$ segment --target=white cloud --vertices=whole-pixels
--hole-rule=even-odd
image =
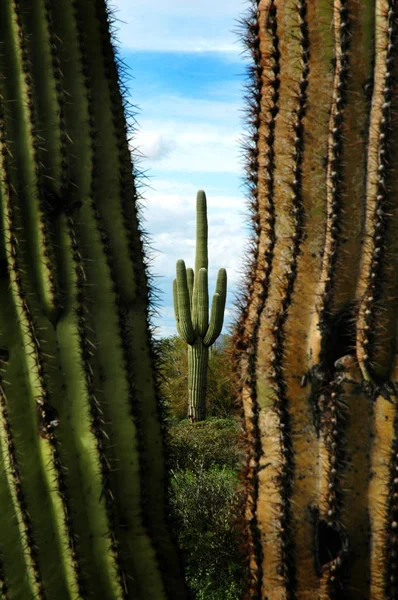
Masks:
[[[138,148],[140,153],[146,158],[151,161],[160,161],[169,156],[176,147],[176,141],[155,131],[144,131],[136,136],[134,143]]]
[[[162,116],[147,118],[143,115],[159,115],[159,110],[149,102],[145,103],[139,128],[132,141],[132,147],[137,148],[147,159],[145,163],[147,167],[155,167],[161,171],[237,173],[241,171],[239,153],[240,124],[239,105],[228,102],[178,97],[160,96],[157,103],[162,106]]]
[[[152,0],[149,4],[148,0],[110,0],[110,7],[115,9],[115,17],[124,21],[116,23],[118,29],[117,36],[124,49],[154,51],[170,51],[201,52],[214,51],[236,54],[240,51],[236,36],[233,32],[237,27],[236,21],[245,11],[248,3],[241,0],[221,0],[217,2],[213,0],[202,0],[198,2],[192,2],[184,0],[175,0],[168,2],[161,0]]]

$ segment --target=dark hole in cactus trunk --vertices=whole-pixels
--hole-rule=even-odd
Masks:
[[[328,322],[328,331],[326,338],[323,357],[325,366],[330,376],[334,373],[336,361],[344,356],[355,353],[355,320],[353,306],[349,305],[338,313],[329,317]]]
[[[9,351],[5,348],[0,348],[0,362],[7,362],[9,359]]]
[[[340,531],[339,531],[322,519],[317,521],[317,530],[316,534],[317,538],[317,559],[320,567],[322,567],[339,556],[343,549],[343,537]]]
[[[337,526],[329,523],[325,520],[319,517],[319,509],[313,506],[310,510],[312,515],[314,552],[315,571],[320,578],[327,565],[339,558],[341,560],[347,553],[349,549],[349,544],[348,537],[345,531]]]

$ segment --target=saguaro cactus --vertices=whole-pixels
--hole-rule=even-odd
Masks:
[[[216,340],[221,333],[224,315],[227,287],[227,277],[226,270],[221,268],[218,273],[215,293],[212,300],[211,314],[209,323],[208,267],[208,231],[206,197],[204,191],[199,191],[197,195],[196,212],[196,244],[195,273],[192,268],[187,269],[183,260],[177,261],[176,272],[176,278],[173,282],[173,295],[175,316],[178,334],[188,343],[188,418],[192,421],[205,420],[207,375],[209,348]]]
[[[166,519],[163,445],[148,326],[148,286],[136,209],[137,194],[126,135],[126,123],[115,58],[109,35],[109,17],[104,0],[1,0],[0,5],[0,315],[0,596],[5,600],[150,599],[185,598],[185,589]]]
[[[245,24],[245,38],[253,58],[248,96],[249,137],[247,166],[254,226],[253,255],[235,338],[235,357],[250,449],[248,502],[251,581],[247,597],[269,599],[352,599],[391,600],[398,597],[398,414],[397,357],[398,277],[398,59],[397,54],[398,2],[394,0],[263,0],[254,3]]]

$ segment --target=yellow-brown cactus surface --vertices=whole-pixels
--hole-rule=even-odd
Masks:
[[[398,377],[397,356],[398,278],[398,3],[394,0],[263,0],[254,3],[245,24],[246,41],[253,58],[248,98],[249,127],[248,174],[254,227],[253,256],[235,339],[236,363],[250,449],[247,508],[251,581],[246,597],[271,600],[398,599]]]

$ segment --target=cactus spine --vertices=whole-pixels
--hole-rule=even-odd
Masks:
[[[245,40],[253,58],[248,96],[249,140],[247,146],[247,169],[254,227],[253,256],[235,335],[236,367],[250,449],[247,504],[251,581],[246,597],[261,599],[356,599],[391,600],[398,597],[398,374],[397,364],[398,270],[398,185],[396,175],[398,155],[398,70],[397,49],[398,3],[394,0],[259,0],[245,21]]]
[[[164,499],[165,479],[161,418],[157,405],[152,353],[148,328],[148,286],[136,209],[137,194],[128,145],[123,97],[120,92],[117,64],[109,34],[109,16],[104,0],[5,0],[0,3],[0,315],[0,577],[1,597],[5,600],[165,599],[186,597],[175,549],[168,529]]]
[[[192,268],[187,269],[183,260],[177,261],[176,270],[176,278],[173,282],[173,295],[175,316],[178,334],[188,343],[188,418],[192,421],[205,420],[207,375],[209,348],[216,340],[221,333],[224,315],[227,287],[227,277],[226,270],[221,268],[218,273],[215,293],[212,300],[211,313],[209,321],[208,268],[208,230],[206,197],[204,192],[200,190],[197,195],[196,208],[196,242],[195,273]]]

